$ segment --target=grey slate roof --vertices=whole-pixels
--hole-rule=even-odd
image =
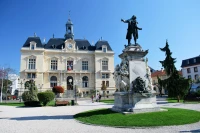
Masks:
[[[194,65],[200,64],[200,56],[196,56],[198,57],[195,57],[188,59],[182,60],[182,63],[181,67],[193,66]],[[194,59],[196,59],[196,62],[194,62]],[[189,59],[189,64],[188,65],[188,61]]]
[[[64,47],[64,43],[65,39],[63,38],[50,38],[50,39],[47,43],[44,48],[47,49],[61,49],[63,45],[63,49]]]
[[[102,49],[102,45],[106,45],[107,47],[108,52],[109,51],[113,51],[112,50],[108,42],[103,40],[99,40],[101,41],[97,41],[96,45],[95,43],[96,49],[97,50],[101,50]]]
[[[36,47],[44,48],[43,47],[43,46],[39,37],[28,37],[28,38],[24,44],[23,47],[29,47],[30,45],[31,40],[32,41],[36,42]]]
[[[48,42],[44,45],[43,46],[39,37],[29,37],[23,46],[24,47],[29,47],[31,41],[35,41],[37,43],[36,47],[41,47],[45,49],[61,49],[63,45],[63,49],[65,46],[64,44],[65,40],[64,38],[50,38]],[[76,46],[75,46],[77,49],[77,45],[79,50],[90,50],[88,51],[102,50],[102,45],[106,45],[108,51],[112,51],[112,50],[108,42],[106,41],[99,41],[94,45],[96,46],[92,46],[89,42],[88,40],[82,39],[75,39],[74,41],[76,42]]]

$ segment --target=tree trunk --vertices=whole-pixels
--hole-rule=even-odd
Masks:
[[[180,101],[180,96],[178,94],[177,99],[178,104]]]

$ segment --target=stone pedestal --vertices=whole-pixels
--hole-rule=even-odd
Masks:
[[[124,92],[116,92],[114,95],[115,99],[114,106],[112,108],[113,111],[125,113],[139,113],[150,112],[161,111],[156,102],[156,96],[155,94],[150,96],[150,97],[143,96],[143,95],[138,93]]]
[[[147,63],[148,62],[147,58],[145,61],[144,57],[148,54],[148,50],[144,51],[141,46],[137,44],[138,45],[134,45],[126,46],[122,54],[118,55],[122,60],[119,66],[118,64],[115,69],[114,75],[116,83],[117,88],[119,91],[114,94],[115,100],[114,106],[113,106],[112,110],[119,112],[141,113],[145,112],[149,112],[160,111],[160,109],[157,105],[156,100],[156,93],[153,89],[152,84],[151,73]]]

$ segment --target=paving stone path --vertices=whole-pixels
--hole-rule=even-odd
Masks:
[[[92,103],[89,99],[84,101],[79,101],[79,106],[70,106],[50,107],[28,108],[18,107],[4,106],[0,106],[0,133],[134,133],[190,133],[200,133],[200,122],[197,123],[178,126],[169,126],[149,128],[148,127],[144,128],[118,128],[98,126],[87,125],[77,122],[73,117],[74,114],[88,110],[96,109],[101,108],[111,108],[113,105],[101,103]],[[190,109],[196,110],[200,111],[200,104],[191,104],[171,103],[167,103],[164,98],[158,98],[158,105],[164,107],[170,107]]]

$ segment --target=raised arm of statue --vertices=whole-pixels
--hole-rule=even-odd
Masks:
[[[127,23],[130,21],[122,19],[121,20],[122,22]]]

